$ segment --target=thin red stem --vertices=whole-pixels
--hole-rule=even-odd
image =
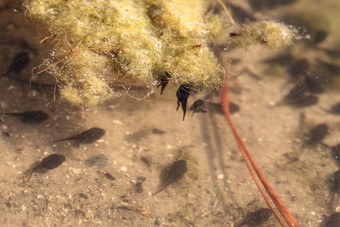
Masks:
[[[262,189],[258,183],[253,171],[255,171],[263,186],[273,202],[280,212],[287,224],[291,227],[298,227],[298,224],[290,214],[287,209],[272,189],[253,159],[234,126],[230,115],[229,104],[229,90],[228,79],[226,76],[226,83],[224,87],[223,96],[223,108],[227,121],[230,126],[238,145],[240,153],[241,153],[251,175],[259,190],[269,207],[276,217],[282,226],[284,226],[282,222],[277,214],[273,209],[270,204]]]

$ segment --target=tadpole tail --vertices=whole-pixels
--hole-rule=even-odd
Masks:
[[[163,186],[157,191],[154,193],[152,194],[155,195],[156,195],[161,192],[168,186],[169,186],[170,182],[167,183]]]
[[[0,114],[10,115],[14,116],[18,116],[22,114],[20,113],[7,113],[1,112]]]
[[[24,184],[30,181],[31,177],[32,177],[33,173],[34,172],[36,168],[32,168],[32,169],[29,174],[28,177],[28,179],[27,180],[23,180],[23,182]]]
[[[70,140],[74,140],[78,138],[76,137],[69,137],[67,138],[62,139],[51,141],[54,142],[58,142]]]
[[[184,121],[186,113],[186,103],[182,103],[183,117],[183,121]]]

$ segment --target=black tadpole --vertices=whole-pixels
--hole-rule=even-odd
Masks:
[[[1,113],[4,114],[9,115],[16,116],[20,117],[22,122],[25,123],[38,123],[43,121],[47,119],[48,119],[48,114],[42,111],[26,111],[28,112],[16,113]]]
[[[161,86],[161,90],[160,94],[161,96],[163,92],[169,81],[171,77],[171,75],[169,73],[165,72],[164,74],[159,77],[160,84],[157,87]]]
[[[64,155],[58,154],[54,153],[56,154],[52,154],[46,157],[33,168],[31,169],[28,179],[23,183],[27,183],[31,178],[33,173],[38,171],[40,170],[44,170],[45,172],[49,170],[54,169],[60,166],[66,159]]]
[[[201,99],[198,99],[191,105],[190,110],[191,111],[194,113],[203,113],[207,112],[206,107],[207,104],[206,104],[205,100]]]
[[[162,173],[161,174],[161,185],[162,185],[159,190],[155,193],[153,194],[155,195],[159,193],[164,190],[167,186],[179,180],[183,177],[187,170],[187,164],[186,160],[178,160],[174,162],[169,166],[163,169]]]
[[[186,113],[187,105],[187,101],[189,96],[192,89],[192,86],[189,84],[181,84],[176,93],[177,99],[177,106],[176,110],[178,110],[180,105],[182,105],[183,115],[183,121],[184,121]]]
[[[94,142],[101,138],[105,133],[105,130],[100,128],[94,127],[92,128],[87,130],[80,133],[80,134],[62,139],[53,141],[54,142],[64,141],[69,140],[76,140],[78,143],[89,144]]]
[[[308,140],[305,142],[309,145],[315,145],[319,143],[322,143],[322,140],[327,136],[328,132],[328,128],[327,124],[323,123],[317,125],[311,129],[308,136]]]

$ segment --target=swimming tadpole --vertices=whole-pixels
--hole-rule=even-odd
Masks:
[[[31,178],[33,173],[36,172],[45,173],[50,170],[54,169],[60,166],[66,159],[66,157],[65,156],[60,154],[55,153],[46,157],[40,162],[39,162],[29,171],[28,178],[27,180],[24,180],[24,183],[27,183]]]
[[[38,110],[40,111],[29,111],[18,113],[3,113],[1,114],[16,116],[14,117],[19,117],[23,123],[39,123],[46,120],[49,116],[45,112]]]
[[[173,183],[178,181],[183,177],[187,170],[187,164],[186,160],[178,160],[174,162],[169,166],[164,168],[162,172],[160,177],[161,179],[161,185],[159,190],[155,193],[153,194],[155,195],[159,193],[165,189],[168,186]]]
[[[74,140],[79,143],[85,144],[89,144],[94,142],[100,139],[105,134],[105,130],[100,128],[94,127],[84,131],[79,134],[69,137],[53,141],[54,142],[66,141],[70,140]]]

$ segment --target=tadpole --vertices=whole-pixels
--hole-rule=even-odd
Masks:
[[[242,221],[238,226],[240,227],[245,225],[250,226],[256,226],[261,224],[269,219],[272,214],[272,212],[270,209],[266,208],[261,208],[253,212],[249,213],[244,217]]]
[[[194,113],[202,113],[207,112],[206,109],[206,101],[202,99],[198,99],[191,105],[190,110],[191,111]]]
[[[43,173],[44,173],[50,170],[54,169],[58,167],[66,160],[65,156],[60,154],[55,153],[46,157],[34,167],[30,170],[29,176],[28,179],[23,183],[27,183],[31,178],[33,173],[41,171]]]
[[[327,124],[321,123],[323,124],[319,124],[311,129],[308,136],[308,140],[305,142],[309,145],[315,145],[322,142],[323,139],[327,136],[328,132],[328,128]]]
[[[43,121],[47,119],[48,119],[49,115],[42,111],[26,111],[28,112],[16,113],[1,113],[3,114],[15,116],[20,117],[22,122],[25,123],[38,123]]]
[[[165,189],[168,186],[173,183],[178,181],[179,180],[183,177],[187,170],[187,164],[186,160],[178,160],[174,162],[169,166],[165,167],[161,173],[161,177],[160,175],[161,181],[161,185],[159,190],[155,193],[153,194],[155,195],[159,193]]]
[[[318,100],[318,97],[312,94],[308,94],[307,92],[307,88],[305,84],[298,84],[293,88],[292,88],[288,94],[285,97],[286,102],[290,105],[297,107],[307,107],[316,104]]]
[[[189,96],[192,89],[192,86],[189,84],[181,84],[176,93],[177,99],[177,109],[175,110],[178,110],[180,105],[182,105],[183,115],[183,121],[184,121],[186,113],[187,107],[187,101]]]
[[[66,138],[53,141],[54,142],[65,141],[70,140],[74,140],[78,142],[78,143],[89,144],[94,142],[101,138],[105,133],[105,130],[100,128],[94,127],[87,130],[80,133],[80,134],[69,137]]]

